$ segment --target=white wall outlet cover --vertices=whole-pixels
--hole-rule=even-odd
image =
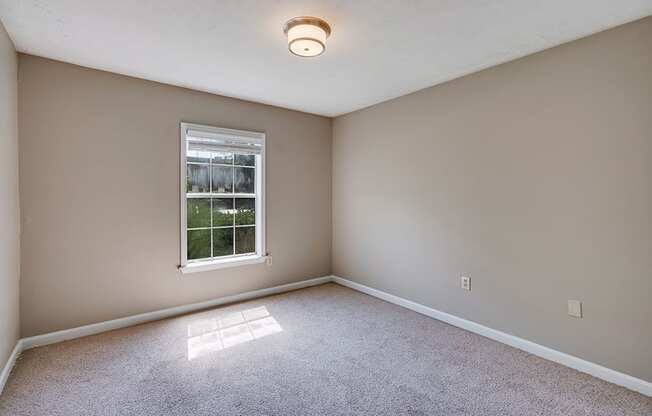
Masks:
[[[470,291],[471,289],[471,278],[466,276],[461,276],[461,285],[462,289]]]
[[[580,301],[578,300],[568,300],[568,315],[579,318],[582,318],[582,305]]]

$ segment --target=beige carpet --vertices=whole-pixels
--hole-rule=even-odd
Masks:
[[[402,308],[333,284],[329,284],[26,351],[18,362],[0,399],[0,415],[22,416],[123,415],[409,415],[652,415],[652,399]]]

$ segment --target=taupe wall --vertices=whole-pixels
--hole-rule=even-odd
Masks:
[[[331,273],[331,119],[145,81],[21,54],[19,60],[20,183],[23,220],[21,300],[22,336],[28,336],[320,276]],[[179,124],[180,120],[225,127],[267,132],[267,248],[273,255],[273,266],[257,265],[186,275],[179,274]]]
[[[335,119],[333,150],[333,273],[361,283],[595,362],[652,382],[652,376],[652,94],[652,17]],[[583,320],[566,315],[567,299],[580,299],[585,307]],[[472,276],[472,292],[460,289],[460,275]]]
[[[18,171],[17,92],[17,58],[13,44],[0,21],[0,371],[4,366],[19,338],[19,287],[20,265],[20,225]]]

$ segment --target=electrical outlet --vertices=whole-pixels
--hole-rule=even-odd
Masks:
[[[272,255],[270,254],[268,254],[265,258],[266,265],[271,266],[272,264]]]
[[[466,276],[461,276],[461,285],[462,289],[469,291],[471,290],[471,278]]]
[[[568,300],[568,315],[578,318],[582,318],[582,305],[580,301],[578,300]]]

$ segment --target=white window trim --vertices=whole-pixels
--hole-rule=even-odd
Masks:
[[[238,130],[181,122],[180,127],[180,217],[181,263],[179,270],[185,274],[262,263],[267,260],[266,249],[265,180],[265,133]],[[186,147],[187,133],[190,129],[208,137],[213,136],[223,137],[228,136],[229,140],[239,140],[250,142],[254,141],[261,144],[260,166],[256,166],[256,254],[226,257],[222,259],[213,259],[205,261],[189,262],[187,258],[187,209],[186,186]]]

